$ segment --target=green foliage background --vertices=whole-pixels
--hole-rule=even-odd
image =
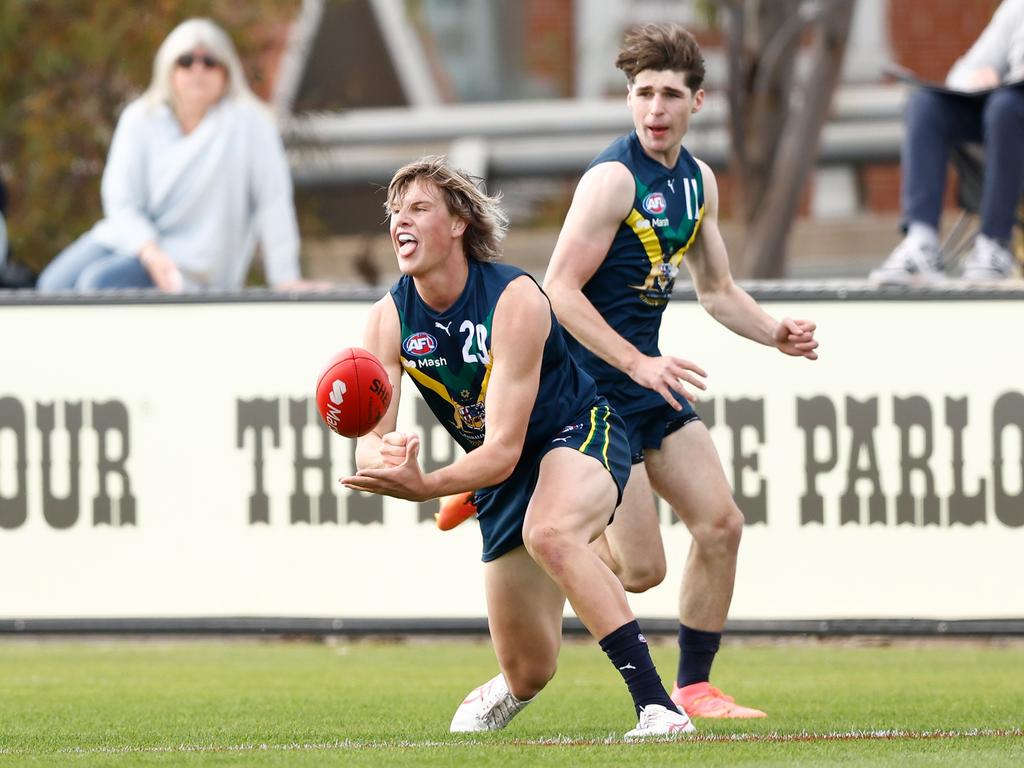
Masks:
[[[12,200],[7,220],[15,256],[37,270],[101,217],[99,183],[116,120],[122,108],[149,85],[156,49],[176,24],[190,17],[207,16],[228,30],[241,56],[251,85],[265,99],[269,92],[268,54],[280,44],[288,24],[296,15],[301,0],[149,0],[137,3],[126,0],[3,0],[0,18],[0,166]]]

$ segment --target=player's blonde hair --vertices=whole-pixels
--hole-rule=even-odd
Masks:
[[[501,194],[489,195],[482,189],[482,180],[474,178],[466,172],[450,166],[446,157],[442,155],[430,155],[402,167],[394,175],[388,186],[385,208],[389,216],[399,205],[409,186],[417,179],[423,179],[432,183],[442,192],[448,211],[468,223],[462,239],[467,256],[481,262],[495,261],[501,258],[500,244],[507,231],[510,220],[500,206]]]
[[[646,70],[684,72],[686,85],[693,91],[700,89],[705,76],[705,65],[703,56],[695,37],[680,25],[669,23],[660,24],[650,23],[641,26],[627,33],[614,65],[624,72],[631,86],[639,73]]]

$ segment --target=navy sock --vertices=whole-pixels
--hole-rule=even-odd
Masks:
[[[653,662],[646,639],[641,632],[637,621],[633,620],[619,628],[600,640],[600,646],[621,674],[628,687],[638,714],[641,708],[653,704],[659,704],[673,710],[675,708],[664,687]]]
[[[709,681],[711,667],[720,645],[721,633],[703,631],[690,628],[680,623],[679,637],[680,657],[676,685],[681,688],[691,684]]]

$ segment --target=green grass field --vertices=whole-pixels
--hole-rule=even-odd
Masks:
[[[495,674],[490,645],[473,641],[344,642],[337,644],[270,641],[99,640],[83,642],[0,640],[0,765],[167,765],[344,766],[507,765],[743,765],[1016,766],[1024,764],[1024,644],[901,643],[890,646],[864,643],[766,642],[725,644],[716,664],[715,681],[743,701],[766,709],[771,717],[757,721],[697,721],[699,734],[672,742],[628,744],[620,736],[635,724],[628,695],[618,676],[594,644],[572,641],[564,647],[558,676],[506,731],[478,736],[451,736],[446,729],[454,708],[469,689]],[[662,674],[671,674],[677,652],[663,641],[653,647]]]

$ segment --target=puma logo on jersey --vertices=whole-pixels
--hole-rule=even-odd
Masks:
[[[451,336],[450,329],[452,322],[451,320],[447,325],[444,325],[439,322],[435,321],[435,327],[439,329],[444,330],[446,334],[450,337]]]

